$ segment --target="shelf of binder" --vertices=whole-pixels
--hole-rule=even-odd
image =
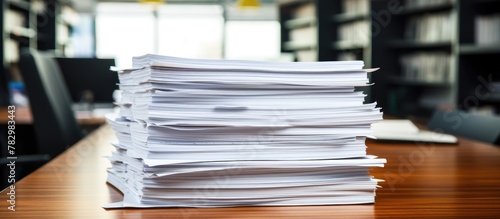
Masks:
[[[448,3],[433,4],[429,5],[415,6],[408,6],[404,7],[402,11],[399,13],[393,15],[412,15],[425,14],[434,12],[438,12],[451,10],[454,6],[454,2],[446,2]],[[421,1],[424,2],[426,1]]]
[[[277,0],[278,4],[283,6],[296,5],[307,3],[310,3],[314,1],[315,0]]]
[[[306,42],[288,41],[290,42],[285,42],[284,46],[286,50],[295,51],[310,50],[314,50],[317,48],[317,44],[312,42]]]
[[[288,29],[295,29],[314,26],[316,25],[316,18],[311,16],[312,17],[304,17],[292,19],[285,22],[285,27]]]
[[[359,47],[360,45],[364,47],[370,43],[370,37],[371,33],[369,21],[363,20],[359,20],[348,23],[344,23],[337,26],[337,39],[334,41],[339,42],[333,49],[351,49],[352,46]]]
[[[496,12],[491,14],[479,14],[474,17],[474,26],[475,32],[474,30],[475,45],[477,45],[476,52],[483,51],[488,53],[493,51],[499,47],[500,43],[500,12]],[[485,49],[487,48],[493,48],[491,49]]]
[[[339,41],[337,42],[333,42],[331,46],[332,46],[332,49],[341,50],[351,50],[364,49],[369,45],[366,43],[359,42],[343,41]]]
[[[30,28],[20,27],[16,27],[11,30],[8,31],[9,34],[12,35],[19,37],[29,38],[33,38],[36,37],[36,31]]]
[[[440,81],[428,81],[424,80],[407,78],[403,77],[394,76],[392,77],[388,77],[387,80],[388,83],[393,85],[408,86],[413,86],[420,87],[418,86],[427,87],[450,87],[451,83],[450,82]]]
[[[29,28],[19,27],[16,28],[11,30],[6,31],[10,39],[14,40],[16,42],[20,45],[23,46],[28,47],[33,43],[32,41],[36,39],[37,35],[36,31],[33,30]]]
[[[30,4],[28,2],[24,1],[7,1],[8,6],[10,9],[22,12],[29,12],[30,10]]]
[[[444,41],[426,42],[414,40],[393,40],[388,43],[388,44],[391,48],[396,49],[409,49],[414,50],[412,49],[427,50],[443,50],[450,51],[452,47],[452,43],[449,41]]]
[[[331,21],[332,19],[332,22],[340,24],[342,23],[346,23],[358,21],[367,20],[371,17],[370,16],[369,14],[358,14],[346,13],[342,13],[344,14],[340,14],[332,16]]]
[[[459,54],[470,55],[491,54],[500,54],[500,45],[481,45],[471,44],[467,44],[465,45],[461,45],[459,48]]]

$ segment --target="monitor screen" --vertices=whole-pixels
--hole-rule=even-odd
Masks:
[[[82,58],[56,58],[72,98],[73,102],[81,102],[90,95],[95,103],[113,103],[113,93],[115,89],[118,89],[118,76],[116,72],[110,71],[110,67],[115,65],[114,59]]]

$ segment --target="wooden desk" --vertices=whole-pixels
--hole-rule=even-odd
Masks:
[[[395,218],[411,217],[415,218],[432,217],[471,218],[496,217],[500,216],[500,148],[490,145],[464,139],[460,139],[460,144],[456,146],[444,145],[392,144],[369,142],[368,153],[387,158],[388,162],[385,168],[375,168],[370,172],[376,177],[388,181],[379,185],[384,186],[377,191],[376,204],[339,206],[264,207],[244,207],[199,209],[195,208],[145,209],[104,210],[101,206],[106,203],[122,200],[122,196],[118,191],[106,183],[106,168],[110,166],[108,161],[102,157],[109,154],[112,149],[108,142],[115,138],[113,132],[108,125],[105,125],[81,141],[60,156],[16,184],[16,212],[7,212],[7,190],[1,192],[0,209],[0,217],[17,218],[156,218],[164,217],[179,218],[332,218],[337,217],[360,218],[390,217]]]
[[[31,113],[31,109],[28,107],[16,107],[16,116],[15,118],[16,124],[27,125],[32,124],[33,122],[33,118]],[[106,120],[104,116],[81,115],[76,115],[77,121],[82,125],[100,125],[105,124]],[[0,124],[6,124],[8,120],[8,116],[7,107],[2,107],[4,108],[0,108]]]

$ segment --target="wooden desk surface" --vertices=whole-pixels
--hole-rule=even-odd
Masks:
[[[33,119],[31,111],[32,110],[28,107],[16,107],[15,118],[16,124],[19,124],[28,125],[33,123]],[[77,115],[77,120],[79,124],[84,125],[101,125],[105,123],[106,121],[105,117],[103,116],[96,117],[94,116]],[[6,124],[8,120],[8,112],[7,107],[3,107],[1,108],[0,109],[0,124]]]
[[[377,178],[385,179],[377,193],[375,204],[361,205],[284,207],[242,207],[201,209],[193,208],[137,209],[106,210],[101,207],[103,204],[121,200],[122,196],[118,191],[106,183],[106,167],[110,166],[108,161],[102,157],[109,154],[112,149],[108,142],[115,138],[109,125],[105,125],[81,141],[60,156],[16,184],[16,212],[8,212],[7,190],[1,191],[0,210],[0,218],[158,218],[162,217],[179,218],[332,218],[342,217],[355,218],[376,218],[383,217],[402,218],[406,217],[421,218],[425,217],[444,218],[494,218],[500,216],[500,147],[463,139],[458,146],[408,143],[409,144],[389,144],[369,141],[368,153],[387,158],[388,162],[385,168],[375,168],[370,172]]]

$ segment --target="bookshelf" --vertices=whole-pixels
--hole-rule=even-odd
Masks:
[[[365,67],[371,67],[370,60],[371,43],[370,14],[370,0],[336,0],[331,11],[332,30],[336,33],[333,35],[331,47],[334,60],[344,61],[351,60],[363,60],[365,63]]]
[[[389,1],[380,1],[372,0],[370,4],[371,10],[372,33],[378,32],[371,37],[371,65],[382,69],[373,74],[372,80],[376,85],[372,87],[372,94],[386,114],[395,116],[428,118],[435,108],[442,104],[457,107],[473,113],[484,114],[500,114],[500,67],[496,63],[500,58],[500,0],[480,0],[476,1],[460,0],[433,0],[423,1],[411,0],[401,1],[401,10],[397,13],[385,14],[391,22],[381,28],[374,29],[376,22],[381,22],[374,17],[387,12]],[[447,63],[446,66],[439,66],[439,63]]]
[[[462,109],[483,114],[500,114],[500,65],[497,64],[500,57],[500,1],[488,0],[481,0],[477,1],[459,1],[460,11],[459,19],[460,25],[460,38],[458,46],[458,84],[460,88],[458,92],[457,105]]]
[[[2,50],[1,57],[3,63],[0,76],[1,90],[0,104],[4,106],[10,103],[8,82],[12,80],[20,81],[21,80],[18,68],[19,54],[21,48],[36,48],[36,23],[32,21],[36,18],[36,14],[33,13],[31,9],[30,1],[26,0],[19,0],[17,1],[2,1],[2,7],[1,14],[3,22],[2,23],[2,39],[1,44]]]
[[[330,10],[334,7],[334,1],[328,0],[285,0],[278,1],[279,9],[279,20],[281,24],[281,51],[294,54],[296,61],[320,61],[335,60],[331,50],[331,40],[334,34],[331,30],[331,25],[330,18],[331,14]]]
[[[370,8],[370,0],[334,0],[330,14],[331,27],[334,33],[332,37],[332,41],[331,45],[333,60],[345,61],[354,60],[363,60],[366,68],[371,68],[371,52],[372,38]],[[368,95],[364,101],[368,103],[373,102],[371,94],[370,87],[362,87],[355,90],[362,91]],[[371,74],[368,75],[371,81]]]
[[[429,118],[434,109],[440,105],[453,106],[474,112],[499,114],[500,95],[500,68],[495,61],[500,58],[500,0],[480,0],[476,1],[458,0],[414,0],[392,1],[388,0],[354,1],[332,0],[327,2],[301,0],[303,1],[288,1],[280,5],[280,22],[290,24],[282,26],[282,52],[314,51],[314,58],[299,61],[345,60],[356,59],[365,61],[366,67],[380,67],[381,70],[371,74],[371,80],[376,85],[370,88],[370,96],[366,101],[377,101],[387,115],[407,117]],[[298,43],[290,38],[290,30],[302,28],[309,25],[317,27],[314,33],[309,34],[309,39],[314,39],[314,43]],[[303,4],[317,4],[312,8],[316,10],[304,19],[289,15]],[[362,3],[366,6],[351,6]]]
[[[371,55],[370,4],[370,0],[289,0],[287,1],[279,1],[279,14],[281,26],[281,52],[294,53],[296,61],[322,61],[345,60],[364,60],[366,67],[370,67]],[[368,88],[359,88],[367,93],[369,92]],[[367,97],[365,101],[370,102],[370,97]]]
[[[71,5],[70,1],[64,0],[4,0],[1,4],[0,15],[5,22],[1,22],[0,26],[2,30],[2,39],[0,45],[1,52],[0,56],[3,64],[0,70],[0,106],[5,106],[10,104],[9,92],[8,88],[9,81],[22,81],[19,71],[19,59],[20,51],[24,48],[29,48],[41,50],[54,50],[64,55],[64,48],[68,44],[70,32],[75,21],[74,16],[77,13],[71,14]]]
[[[380,72],[373,73],[373,81],[375,85],[372,90],[372,94],[387,115],[406,117],[411,116],[423,118],[428,118],[436,107],[442,104],[455,105],[458,87],[456,86],[457,74],[456,66],[458,52],[457,41],[458,21],[457,16],[459,12],[458,1],[448,0],[432,0],[424,1],[406,0],[401,2],[400,9],[392,13],[385,13],[387,24],[380,28],[379,34],[372,37],[372,65],[381,68]],[[387,12],[389,1],[371,1],[372,16]]]

